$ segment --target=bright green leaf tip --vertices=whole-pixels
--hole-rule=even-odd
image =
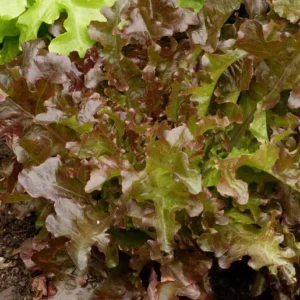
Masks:
[[[192,8],[196,11],[198,11],[203,7],[205,0],[178,0],[177,2],[180,6],[188,8]]]

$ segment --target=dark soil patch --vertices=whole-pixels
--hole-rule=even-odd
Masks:
[[[249,286],[254,283],[256,272],[249,267],[247,263],[249,259],[245,257],[243,260],[232,263],[231,267],[228,269],[221,269],[216,262],[210,272],[210,283],[216,300],[272,300],[274,299],[269,288],[263,294],[258,297],[250,297],[250,291]]]
[[[15,292],[6,294],[9,295],[9,299],[18,300],[27,300],[32,299],[31,292],[31,282],[32,280],[30,272],[25,266],[19,256],[19,249],[23,242],[35,234],[35,226],[34,228],[35,219],[34,214],[21,220],[14,217],[9,210],[9,206],[0,207],[0,292],[12,290]],[[4,138],[0,138],[0,169],[1,167],[1,162],[12,153],[6,144]],[[6,298],[6,296],[0,296]]]
[[[10,152],[10,150],[6,144],[5,140],[6,139],[2,138],[0,140],[0,164],[2,160],[9,156]]]
[[[23,220],[19,220],[10,215],[9,211],[6,209],[0,213],[0,292],[3,291],[12,286],[21,294],[20,299],[25,300],[32,299],[31,294],[31,278],[30,271],[27,270],[19,256],[18,250],[22,243],[28,238],[33,236],[35,232],[34,223],[35,219],[33,215],[27,217]],[[1,260],[3,261],[5,268],[1,269]],[[13,300],[19,300],[18,298]]]

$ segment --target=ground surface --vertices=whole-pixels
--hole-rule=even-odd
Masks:
[[[31,274],[25,267],[19,256],[19,248],[26,239],[33,236],[35,232],[34,223],[34,216],[27,217],[23,220],[18,220],[11,215],[8,208],[0,208],[0,283],[0,300],[28,300],[32,298],[30,295],[31,285]],[[9,150],[4,141],[4,139],[0,139],[0,168],[1,166],[1,161],[9,155]],[[12,286],[13,290],[10,289]]]
[[[14,286],[20,295],[15,297],[28,300],[31,299],[30,293],[31,285],[31,274],[25,267],[23,263],[19,257],[18,250],[24,240],[34,235],[35,231],[34,224],[34,216],[27,217],[22,221],[14,218],[6,211],[0,213],[0,293],[10,287]]]
[[[247,260],[246,258],[241,261],[234,262],[229,269],[225,270],[218,267],[216,262],[210,273],[210,283],[215,296],[217,300],[272,300],[273,298],[271,294],[270,290],[266,290],[261,296],[254,298],[250,297],[249,285],[254,282],[255,276],[255,271],[250,268],[247,264]]]

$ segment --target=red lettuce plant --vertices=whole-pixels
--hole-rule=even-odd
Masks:
[[[97,44],[88,50],[83,60],[74,52],[67,56],[50,53],[44,40],[25,41],[21,55],[0,69],[1,98],[0,107],[0,130],[12,152],[2,163],[1,195],[3,204],[18,206],[21,201],[32,204],[29,209],[36,209],[38,236],[23,246],[22,254],[27,267],[43,270],[49,281],[48,292],[58,299],[73,299],[76,295],[86,299],[172,299],[180,297],[191,299],[215,299],[208,280],[213,260],[217,260],[220,268],[229,268],[233,262],[249,257],[248,265],[257,271],[257,281],[253,283],[252,295],[259,295],[271,281],[274,297],[292,297],[298,293],[300,247],[299,242],[300,207],[299,134],[300,95],[299,91],[300,47],[299,14],[281,1],[207,0],[199,13],[188,7],[176,6],[173,0],[118,0],[113,7],[100,10],[108,22],[92,21],[88,34]],[[65,288],[65,283],[74,285],[71,290]]]

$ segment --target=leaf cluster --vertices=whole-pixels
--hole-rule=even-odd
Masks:
[[[248,265],[256,271],[257,279],[251,286],[251,295],[259,296],[269,284],[276,299],[291,299],[299,293],[300,155],[299,139],[300,111],[300,48],[299,7],[292,9],[285,1],[207,0],[203,5],[196,1],[181,1],[179,6],[172,0],[119,0],[111,7],[102,8],[100,20],[91,21],[88,31],[90,41],[80,48],[66,46],[65,52],[78,49],[79,54],[62,55],[56,46],[66,37],[70,43],[82,38],[79,30],[73,40],[65,36],[75,34],[72,30],[53,39],[49,46],[41,39],[23,42],[21,55],[0,68],[0,136],[5,138],[12,153],[2,161],[0,188],[2,201],[19,211],[21,207],[36,211],[38,236],[23,247],[22,254],[28,267],[41,269],[56,288],[56,299],[176,299],[182,297],[190,299],[214,299],[208,278],[213,262],[217,262],[221,268],[229,268],[232,263],[248,256]],[[55,5],[73,5],[73,1],[53,0],[50,6],[56,12]],[[33,11],[38,1],[22,15]],[[73,286],[72,291],[64,289],[65,284]],[[94,43],[82,57],[82,53]]]
[[[0,4],[3,8],[0,13],[0,42],[2,45],[0,52],[0,62],[2,64],[11,60],[20,52],[22,43],[27,41],[36,39],[38,37],[46,39],[50,41],[49,50],[55,52],[62,54],[68,54],[73,51],[77,51],[82,56],[93,44],[87,33],[87,27],[92,20],[104,21],[105,19],[100,12],[101,7],[112,5],[115,0],[94,0],[90,1],[78,0],[51,0],[47,1],[41,0],[14,0],[9,2],[1,0]]]

